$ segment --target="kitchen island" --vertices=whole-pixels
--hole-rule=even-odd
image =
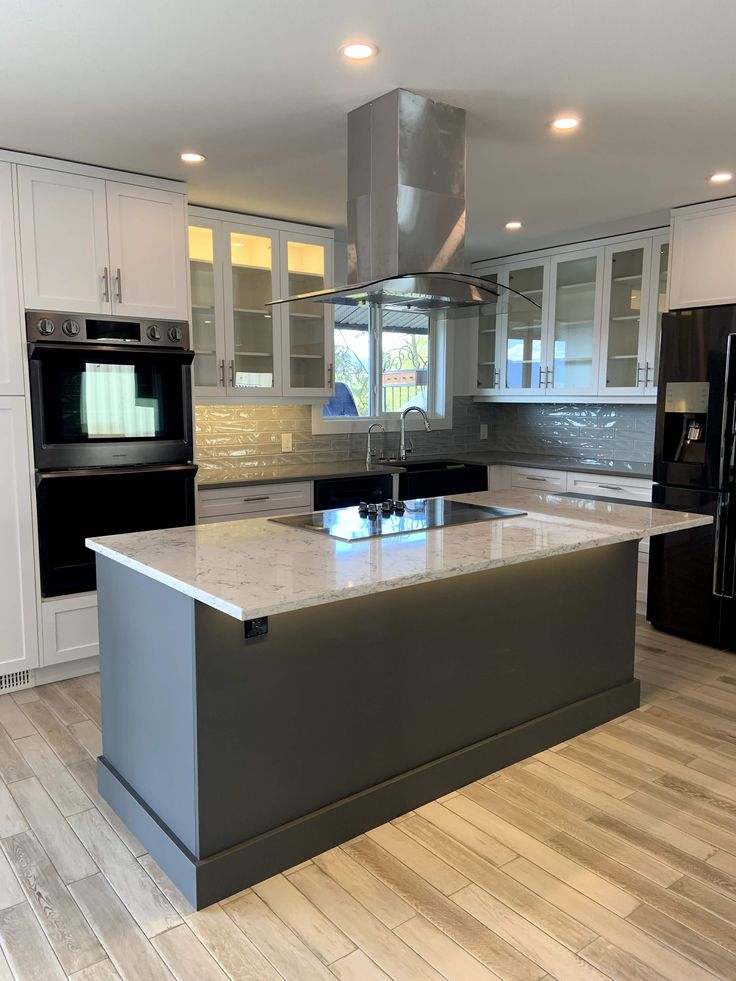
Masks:
[[[705,516],[508,490],[465,495],[457,500],[524,510],[524,516],[349,543],[261,518],[93,540],[87,544],[97,552],[104,752],[98,761],[98,789],[195,907],[201,908],[419,805],[639,706],[639,688],[633,674],[637,548],[640,538],[709,523]]]

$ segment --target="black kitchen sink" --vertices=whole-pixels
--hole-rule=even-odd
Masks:
[[[396,465],[405,469],[399,475],[399,498],[404,500],[429,497],[436,497],[476,491],[488,490],[488,474],[487,467],[482,465],[443,460],[431,460],[429,461],[402,461]]]

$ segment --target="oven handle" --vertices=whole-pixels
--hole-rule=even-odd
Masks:
[[[67,478],[116,475],[149,474],[178,472],[176,473],[195,475],[198,469],[197,464],[163,464],[159,465],[152,465],[108,467],[79,468],[67,470],[43,471],[36,471],[35,480],[37,488],[45,480],[61,480]]]
[[[44,351],[68,352],[75,351],[93,354],[107,354],[107,353],[144,356],[152,354],[159,355],[174,359],[178,359],[184,364],[191,364],[195,353],[191,350],[164,348],[157,348],[147,345],[137,345],[133,346],[119,345],[66,344],[42,342],[29,342],[28,347],[30,360],[38,360]]]

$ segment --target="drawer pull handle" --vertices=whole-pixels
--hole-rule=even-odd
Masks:
[[[603,489],[609,489],[614,490],[621,491],[624,489],[620,485],[616,485],[602,484],[602,483],[598,486]]]
[[[523,479],[534,481],[544,482],[548,482],[548,478],[544,477],[527,475],[523,475]]]
[[[243,502],[252,502],[265,501],[270,499],[270,495],[265,495],[261,496],[255,496],[243,498]]]

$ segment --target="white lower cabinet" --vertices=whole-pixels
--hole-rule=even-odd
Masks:
[[[34,557],[31,462],[25,400],[19,397],[0,397],[0,511],[0,624],[2,628],[0,643],[0,690],[23,683],[9,676],[35,668],[39,660],[36,606],[36,583]]]
[[[307,513],[312,510],[312,481],[266,484],[254,486],[222,487],[214,488],[200,487],[198,494],[199,523],[210,523],[248,517],[266,517],[284,514]]]
[[[511,488],[557,492],[564,492],[567,488],[567,475],[565,471],[551,470],[527,467],[511,467]]]
[[[88,593],[42,601],[43,665],[47,666],[99,655],[99,643],[96,593]]]

